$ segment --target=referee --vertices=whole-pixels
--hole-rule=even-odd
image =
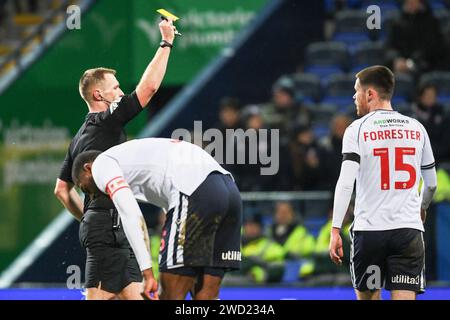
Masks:
[[[162,20],[159,25],[162,41],[154,57],[147,67],[135,91],[128,95],[124,94],[115,76],[116,70],[104,68],[88,69],[82,76],[79,83],[79,93],[88,106],[89,111],[84,122],[71,142],[55,186],[55,195],[80,223],[79,235],[81,244],[86,250],[87,258],[85,276],[86,299],[90,300],[123,299],[142,299],[140,294],[142,290],[142,277],[135,257],[132,251],[119,220],[117,211],[109,198],[105,196],[93,197],[86,196],[83,204],[80,197],[75,190],[71,175],[73,162],[77,155],[84,151],[91,150],[106,150],[111,147],[126,141],[124,126],[141,112],[159,88],[165,74],[172,45],[175,36],[173,23],[169,20]]]

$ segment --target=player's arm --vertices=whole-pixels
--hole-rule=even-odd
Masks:
[[[110,196],[118,212],[121,219],[125,234],[132,248],[144,277],[144,293],[146,298],[150,299],[157,298],[157,284],[152,272],[152,264],[150,246],[145,220],[137,202],[129,186],[123,177],[123,173],[119,166],[115,160],[106,156],[99,156],[94,163],[92,167],[92,172],[95,183],[100,190]],[[151,291],[154,295],[153,297],[149,296]]]
[[[79,195],[74,188],[73,184],[65,181],[58,178],[55,185],[54,194],[67,210],[80,222],[83,214],[83,204],[81,199]]]
[[[356,136],[354,132],[354,128],[351,126],[345,131],[343,142],[343,157],[340,174],[336,186],[335,190],[333,211],[332,226],[329,250],[330,257],[335,264],[342,264],[343,253],[342,240],[340,234],[344,218],[351,200],[355,181],[360,167],[360,158]]]
[[[421,214],[422,222],[425,223],[426,217],[426,211],[431,203],[432,199],[437,188],[437,178],[435,164],[434,156],[432,150],[430,141],[428,135],[426,131],[422,125],[422,129],[424,132],[424,138],[425,138],[421,164],[421,173],[423,180],[423,193],[421,207]]]
[[[58,178],[55,185],[54,194],[67,210],[79,221],[81,220],[83,213],[83,204],[81,199],[79,195],[74,188],[74,184],[72,183],[71,170],[73,162],[70,151],[71,147],[70,146],[65,158]]]
[[[166,72],[169,57],[171,49],[170,47],[160,48],[157,51],[154,57],[145,70],[139,83],[136,88],[136,93],[141,106],[144,108],[159,88]],[[159,25],[162,39],[172,44],[175,36],[173,23],[169,20],[162,20]]]

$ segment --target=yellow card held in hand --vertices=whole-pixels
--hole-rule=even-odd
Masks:
[[[176,16],[164,9],[159,9],[156,11],[164,17],[173,21],[176,21],[180,18]]]

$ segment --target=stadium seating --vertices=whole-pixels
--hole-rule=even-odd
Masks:
[[[291,76],[294,83],[295,92],[297,97],[301,97],[303,102],[309,103],[314,102],[320,101],[321,95],[321,91],[320,80],[317,75],[311,74],[299,73]]]
[[[367,16],[366,12],[359,10],[344,10],[336,14],[336,31],[333,38],[334,41],[344,42],[347,46],[351,47],[356,43],[369,40],[369,36],[368,31],[365,27],[366,26]]]
[[[385,51],[382,42],[363,42],[355,45],[355,50],[352,56],[352,63],[351,72],[357,72],[371,65],[384,64],[384,53]]]
[[[413,93],[415,88],[413,79],[410,75],[398,73],[396,76],[395,82],[396,80],[394,95],[392,101],[393,104],[397,104],[402,103],[409,101],[413,98]]]
[[[348,60],[348,53],[346,45],[340,42],[317,42],[309,45],[306,50],[306,61],[305,72],[314,74],[321,78],[337,73],[341,73],[346,69]]]
[[[323,103],[330,103],[338,106],[340,111],[345,112],[346,107],[353,102],[354,89],[355,79],[354,74],[335,74],[330,76],[327,80],[325,84],[324,96],[322,100]]]

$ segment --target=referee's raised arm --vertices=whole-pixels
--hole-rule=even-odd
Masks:
[[[144,108],[159,88],[165,74],[170,53],[175,36],[175,28],[171,20],[162,20],[159,25],[162,38],[159,48],[151,62],[149,63],[142,76],[139,83],[136,88],[136,93],[141,106]]]

